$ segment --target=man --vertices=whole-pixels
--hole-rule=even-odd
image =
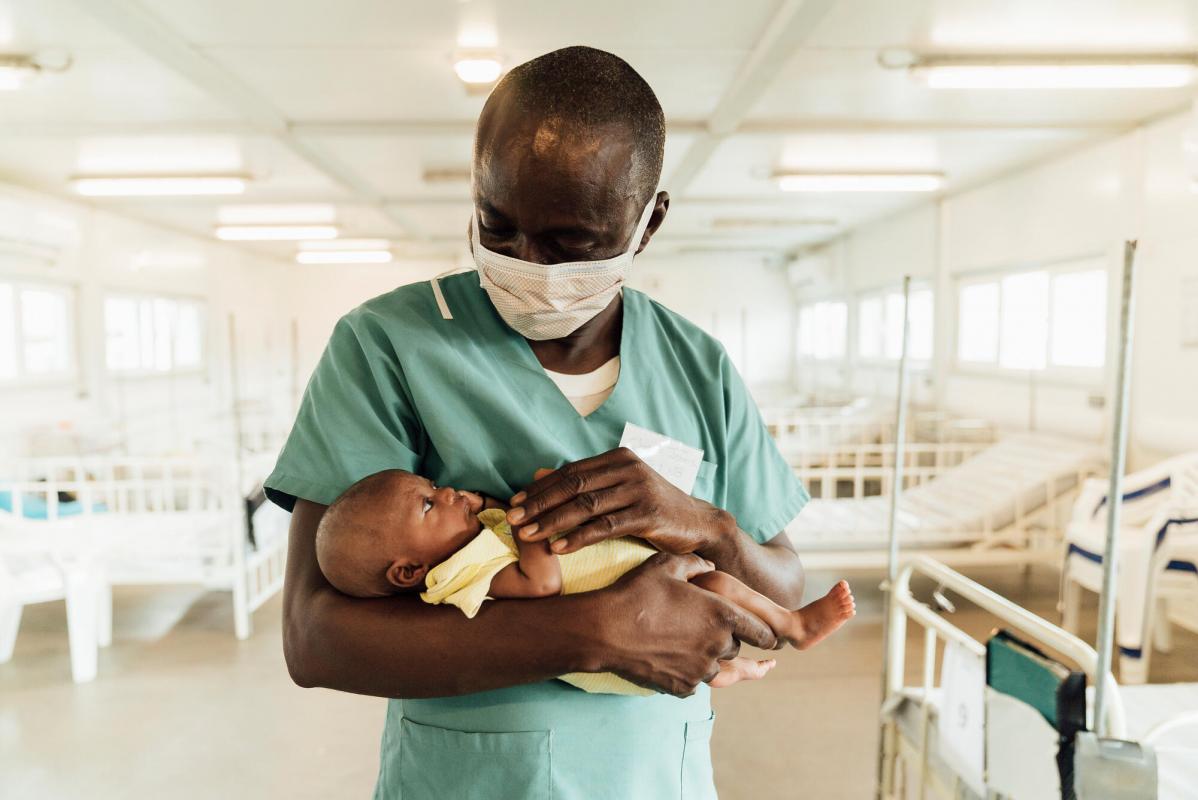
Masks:
[[[376,798],[698,798],[714,796],[709,753],[712,718],[705,681],[745,642],[771,648],[775,638],[761,621],[687,581],[713,563],[790,609],[801,605],[801,564],[781,530],[808,499],[766,434],[755,407],[718,342],[638,292],[621,291],[625,271],[665,220],[670,197],[657,191],[664,148],[664,115],[651,89],[624,61],[600,50],[571,46],[515,67],[494,90],[479,119],[474,156],[474,217],[468,232],[478,271],[405,287],[370,301],[341,319],[308,387],[295,427],[267,485],[271,498],[294,511],[285,591],[284,647],[296,683],[393,698],[388,709]],[[325,507],[356,480],[387,468],[403,468],[444,483],[514,500],[510,518],[519,536],[534,539],[573,530],[561,548],[574,549],[609,536],[640,536],[663,552],[606,590],[533,601],[492,601],[475,619],[407,597],[363,600],[342,596],[325,581],[315,561],[314,534]],[[628,421],[704,450],[693,498],[680,492],[617,443]],[[649,698],[586,694],[551,678],[579,671],[611,671],[663,693]],[[530,485],[536,468],[565,465]]]

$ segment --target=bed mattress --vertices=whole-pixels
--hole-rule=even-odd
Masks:
[[[900,497],[897,518],[902,547],[955,546],[977,541],[989,530],[996,531],[1013,524],[1020,512],[1027,513],[1043,506],[1050,494],[1066,492],[1077,484],[1079,471],[1100,462],[1101,452],[1097,445],[1068,438],[1038,434],[1012,436],[921,485],[906,490]],[[888,497],[841,500],[813,499],[786,531],[800,552],[814,550],[870,550],[885,547],[888,527],[889,501]]]

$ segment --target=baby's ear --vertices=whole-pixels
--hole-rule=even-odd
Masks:
[[[387,568],[386,577],[389,583],[399,589],[411,589],[417,587],[423,582],[428,571],[428,566],[421,564],[413,564],[395,561]]]

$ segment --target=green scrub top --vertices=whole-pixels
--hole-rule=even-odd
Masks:
[[[620,374],[610,398],[588,417],[581,417],[544,371],[525,339],[504,324],[472,271],[439,281],[453,319],[443,318],[429,283],[410,284],[369,301],[341,318],[310,381],[291,434],[266,485],[269,497],[289,511],[297,497],[328,505],[357,480],[387,468],[402,468],[425,476],[437,483],[508,498],[531,480],[534,472],[616,448],[627,421],[704,450],[704,459],[693,494],[731,512],[743,530],[760,543],[774,537],[802,509],[809,497],[768,436],[756,407],[721,345],[694,325],[635,290],[625,290]],[[687,699],[588,694],[556,680],[458,697],[389,701],[375,797],[391,800],[524,798],[564,800],[714,798],[709,743],[713,719],[706,685]]]

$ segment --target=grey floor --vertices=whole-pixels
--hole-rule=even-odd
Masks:
[[[81,687],[70,683],[63,605],[54,603],[27,608],[13,661],[0,667],[0,798],[19,798],[343,798],[368,797],[373,784],[384,701],[293,686],[281,658],[278,598],[255,614],[255,636],[241,643],[232,636],[228,595],[185,589],[124,589],[116,593],[114,645],[101,653],[99,679]],[[881,643],[880,600],[877,575],[850,575],[862,612],[843,631],[808,653],[785,653],[769,679],[716,693],[718,721],[713,746],[717,782],[722,799],[788,797],[828,800],[868,798],[873,786]],[[1007,569],[973,572],[975,578],[1048,618],[1055,619],[1056,573],[1038,568],[1028,578]],[[1179,631],[1174,652],[1155,657],[1153,681],[1198,681],[1198,636]],[[994,622],[976,610],[961,607],[953,621],[970,632],[984,634]],[[813,575],[812,591],[829,587],[836,575]],[[1093,636],[1093,601],[1090,597],[1085,636]]]

